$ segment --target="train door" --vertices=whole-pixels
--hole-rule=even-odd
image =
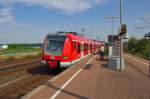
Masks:
[[[86,52],[86,43],[84,43],[84,50],[83,51],[85,57],[87,53]]]
[[[81,42],[81,58],[85,57],[84,56],[84,44],[85,43]]]
[[[96,45],[94,43],[94,54],[96,50]]]
[[[90,54],[90,43],[88,43],[88,54]]]
[[[77,46],[75,41],[72,41],[72,42],[71,55],[71,62],[76,59],[75,58],[74,56],[76,55],[76,46]]]
[[[98,45],[96,45],[96,53],[98,50]]]
[[[78,57],[75,59],[81,58],[81,43],[80,42],[76,42],[77,46],[76,50],[77,54],[76,56]]]
[[[73,41],[73,50],[71,51],[72,55],[72,60],[76,60],[76,59],[80,58],[80,46],[79,48],[80,44],[80,43],[76,41]]]
[[[84,43],[84,55],[85,57],[88,53],[88,43]]]
[[[90,44],[90,53],[92,53],[92,44]]]

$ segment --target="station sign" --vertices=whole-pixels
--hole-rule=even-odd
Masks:
[[[127,29],[126,24],[122,24],[119,30],[119,35],[125,35],[127,33]]]
[[[108,35],[108,43],[111,44],[116,41],[119,41],[119,36],[117,35]]]

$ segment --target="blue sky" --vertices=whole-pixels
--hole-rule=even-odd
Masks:
[[[47,33],[53,33],[59,31],[75,31],[79,32],[84,28],[85,30],[84,35],[88,37],[93,38],[99,37],[102,41],[102,39],[106,39],[107,35],[111,34],[111,23],[110,19],[105,18],[109,16],[114,16],[119,17],[119,0],[0,0],[0,43],[33,43],[42,42],[42,41],[44,37]],[[123,0],[124,2],[124,10],[123,8],[124,14],[124,18],[123,22],[127,24],[129,37],[130,36],[134,36],[140,38],[144,36],[144,34],[150,31],[150,24],[147,23],[150,22],[150,1],[148,0]],[[119,18],[114,20],[114,25],[115,23],[114,30],[114,34],[118,34],[117,33],[119,26]],[[140,28],[143,27],[145,28]]]

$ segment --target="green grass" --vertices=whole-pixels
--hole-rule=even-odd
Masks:
[[[8,49],[6,50],[1,51],[0,54],[1,55],[7,55],[11,54],[24,53],[36,52],[40,52],[40,48],[35,48],[22,45],[9,45]]]
[[[41,50],[37,49],[27,49],[29,50],[25,49],[19,49],[21,50],[17,49],[18,50],[14,49],[7,49],[9,50],[5,50],[0,53],[0,55],[14,54],[21,53],[35,52],[39,52]]]

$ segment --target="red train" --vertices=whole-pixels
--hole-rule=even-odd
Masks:
[[[97,41],[87,39],[83,37],[82,37],[75,32],[57,32],[59,33],[52,34],[48,34],[45,38],[43,46],[42,64],[43,63],[49,66],[52,71],[59,70],[63,67],[68,67],[77,62],[78,62],[89,55],[93,53],[95,53],[99,51],[100,49],[101,43]]]

